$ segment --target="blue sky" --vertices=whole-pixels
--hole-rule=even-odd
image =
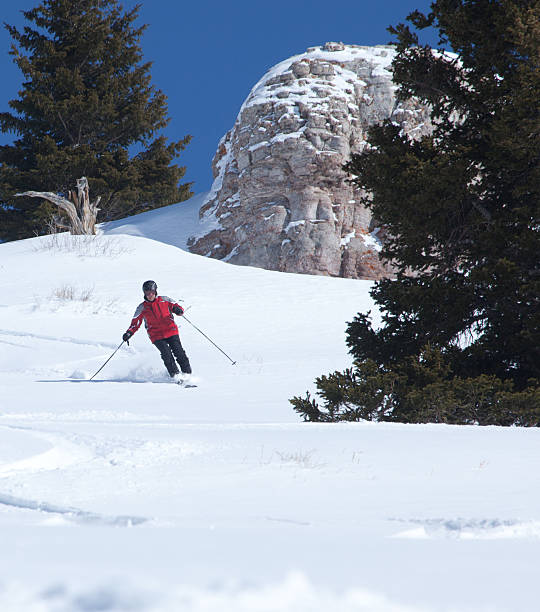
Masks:
[[[148,23],[148,27],[141,42],[145,59],[153,62],[152,74],[153,84],[168,96],[171,121],[164,133],[172,141],[190,133],[193,137],[192,142],[177,161],[187,167],[185,181],[193,181],[195,193],[208,190],[212,182],[211,162],[219,140],[233,124],[242,103],[253,86],[268,69],[277,63],[310,47],[332,41],[364,45],[387,44],[392,38],[385,28],[405,20],[406,15],[416,9],[428,12],[432,0],[275,0],[265,3],[255,0],[198,0],[141,0],[138,24]],[[8,32],[2,28],[0,32],[0,47],[2,55],[0,111],[9,111],[8,100],[15,99],[22,80],[19,71],[8,54],[11,42]],[[21,28],[26,23],[20,12],[39,5],[39,0],[17,0],[3,3],[1,21]],[[0,134],[0,143],[11,142],[12,136]],[[137,2],[125,1],[122,6],[130,9]],[[425,42],[437,43],[435,38]]]

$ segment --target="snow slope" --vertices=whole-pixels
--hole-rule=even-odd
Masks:
[[[204,194],[191,201],[107,225],[97,239],[62,235],[0,245],[1,296],[0,301],[0,609],[7,612],[138,611],[152,612],[267,611],[409,612],[538,611],[536,587],[540,538],[540,434],[538,430],[360,423],[325,425],[300,422],[287,400],[312,388],[315,376],[351,365],[344,341],[346,323],[358,312],[372,308],[366,281],[285,274],[234,266],[183,251],[188,236],[200,229],[197,213]],[[161,293],[183,300],[189,318],[238,363],[234,366],[190,325],[180,319],[181,336],[200,386],[192,390],[169,384],[158,354],[141,329],[92,382],[88,380],[118,346],[141,296],[140,285],[149,278],[156,280]]]

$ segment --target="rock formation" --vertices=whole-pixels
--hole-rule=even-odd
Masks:
[[[353,152],[361,152],[366,145],[366,133],[369,126],[388,118],[399,124],[405,132],[417,137],[431,131],[428,109],[413,101],[397,103],[390,65],[396,51],[390,46],[364,47],[328,42],[324,47],[314,47],[275,66],[256,84],[241,108],[234,127],[222,138],[213,161],[214,184],[200,212],[207,229],[204,235],[191,237],[189,244],[191,251],[234,263],[282,271],[359,278],[378,279],[391,273],[379,260],[382,232],[368,210],[360,204],[361,191],[349,182],[342,168]]]

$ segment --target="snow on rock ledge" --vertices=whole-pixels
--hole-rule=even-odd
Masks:
[[[362,192],[346,181],[347,177],[342,168],[353,152],[361,152],[365,145],[368,126],[388,118],[400,124],[405,132],[417,137],[430,132],[429,110],[413,101],[397,102],[390,66],[395,52],[391,46],[364,47],[339,43],[327,43],[277,64],[255,85],[241,108],[234,126],[221,140],[213,161],[214,184],[201,210],[201,216],[209,221],[211,230],[203,236],[193,236],[188,243],[192,252],[235,263],[282,271],[359,278],[377,279],[390,274],[379,259],[380,239],[384,239],[384,232],[375,230],[376,222],[359,202]]]

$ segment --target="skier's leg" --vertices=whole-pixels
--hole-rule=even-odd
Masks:
[[[182,346],[178,335],[176,335],[166,339],[183,373],[189,374],[193,373],[190,364],[190,363],[185,351]]]
[[[161,357],[166,367],[168,372],[171,377],[180,372],[179,371],[174,359],[171,349],[166,339],[157,340],[153,343],[160,352]]]

